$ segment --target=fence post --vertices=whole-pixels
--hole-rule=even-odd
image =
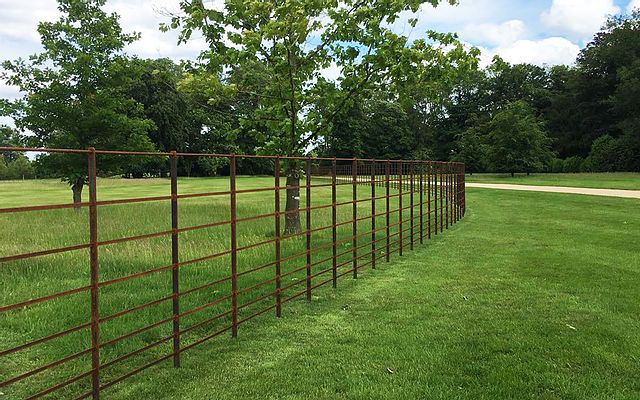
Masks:
[[[275,210],[275,256],[275,283],[276,305],[276,316],[281,318],[281,237],[281,227],[280,198],[280,156],[276,156],[274,170],[275,182],[274,180],[275,190],[274,206]]]
[[[466,205],[466,170],[465,172],[466,167],[465,164],[462,164],[461,169],[461,217],[465,217]]]
[[[336,177],[337,169],[335,156],[332,162],[332,270],[333,288],[337,288],[337,208]]]
[[[442,233],[444,229],[443,230],[444,224],[444,220],[443,216],[444,206],[443,200],[444,180],[443,176],[444,170],[442,165],[441,163],[439,167],[440,177],[439,187],[440,191],[440,208],[439,212],[440,216],[440,232]]]
[[[438,236],[438,178],[438,168],[436,163],[432,163],[432,169],[434,182],[433,183],[433,201],[434,223],[435,227],[434,234]]]
[[[376,187],[376,163],[374,160],[371,165],[371,195],[372,201],[371,205],[372,209],[371,231],[371,256],[372,268],[375,269],[376,267]]]
[[[410,194],[410,250],[414,250],[414,193],[415,163],[411,161],[410,165],[410,182],[409,186]]]
[[[450,204],[451,202],[450,209],[450,225],[453,226],[454,222],[454,217],[455,215],[454,210],[455,206],[454,202],[455,198],[454,193],[455,186],[454,185],[454,174],[453,165],[449,165],[450,175]]]
[[[385,164],[385,179],[386,201],[386,251],[385,258],[386,262],[390,262],[390,162],[388,159]]]
[[[98,238],[97,211],[97,198],[96,153],[94,148],[89,148],[88,159],[89,212],[90,242],[90,283],[91,319],[92,365],[92,398],[96,400],[100,398],[100,352],[99,329],[99,306],[98,302],[99,288]]]
[[[402,161],[398,161],[398,177],[399,183],[398,181],[399,195],[399,255],[402,256],[403,254],[403,165]]]
[[[459,203],[460,196],[459,189],[460,175],[459,171],[460,165],[458,164],[456,165],[455,182],[455,213],[455,218],[456,224],[459,220],[459,211],[460,201]]]
[[[237,243],[236,230],[237,226],[236,193],[236,157],[234,153],[230,157],[230,203],[231,225],[231,294],[232,332],[232,336],[233,338],[237,337],[238,324],[237,291]]]
[[[419,197],[420,207],[419,211],[420,215],[420,244],[423,244],[424,236],[424,206],[423,208],[424,200],[424,163],[420,161],[419,174],[419,193],[420,193]]]
[[[450,212],[449,207],[450,198],[449,194],[450,188],[450,179],[449,164],[445,164],[445,183],[446,181],[445,188],[445,223],[446,229],[449,229]]]
[[[312,296],[311,289],[311,218],[311,158],[309,157],[306,163],[306,297],[307,301],[311,301]]]
[[[352,173],[353,177],[352,192],[352,198],[353,202],[352,211],[353,225],[352,252],[352,256],[353,278],[357,280],[357,181],[358,177],[357,172],[357,160],[353,158],[352,165]]]
[[[173,348],[174,354],[173,359],[175,368],[180,367],[180,322],[179,317],[180,313],[179,300],[179,256],[178,239],[179,241],[178,227],[177,170],[177,156],[175,151],[172,151],[170,159],[171,189],[171,204],[172,238],[172,293],[173,297],[172,301],[173,323]]]
[[[427,162],[427,212],[428,228],[427,233],[429,241],[431,238],[431,213],[432,215],[431,208],[431,176],[432,164],[431,162]]]

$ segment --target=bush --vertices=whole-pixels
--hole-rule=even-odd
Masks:
[[[563,172],[568,173],[577,173],[582,172],[582,168],[584,161],[581,157],[577,156],[573,156],[564,160],[563,167]]]
[[[609,135],[605,135],[598,138],[593,142],[589,156],[589,162],[591,169],[595,172],[611,172],[621,170],[623,165],[621,146],[620,140],[616,139]]]
[[[557,158],[555,158],[550,161],[549,166],[549,172],[554,173],[560,173],[564,172],[564,160]]]

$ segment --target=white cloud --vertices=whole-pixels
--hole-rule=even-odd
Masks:
[[[561,64],[570,65],[574,63],[580,51],[580,47],[565,38],[559,37],[553,37],[540,40],[518,40],[506,46],[502,46],[492,49],[483,49],[481,61],[481,65],[485,66],[489,64],[494,56],[498,55],[510,63],[529,63],[541,66],[548,65],[556,65]]]
[[[477,43],[486,43],[490,45],[508,45],[522,38],[526,31],[526,28],[524,22],[520,20],[512,20],[499,24],[472,24],[468,25],[461,30],[460,36],[463,40],[470,41],[472,40]]]
[[[640,0],[631,0],[631,1],[628,6],[627,10],[630,14],[633,10],[638,9],[640,10]]]
[[[605,21],[608,15],[616,14],[621,11],[619,7],[615,5],[613,0],[553,0],[551,8],[541,14],[541,19],[544,25],[555,31],[564,33],[576,38],[584,39],[588,39],[599,30]]]
[[[0,25],[0,38],[6,38],[20,41],[39,42],[40,37],[37,31],[37,26],[40,21],[54,21],[58,18],[59,14],[54,0],[38,0],[24,1],[0,0],[0,8],[2,11],[2,22]]]

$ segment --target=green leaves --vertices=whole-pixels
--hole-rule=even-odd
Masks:
[[[3,63],[4,71],[1,76],[8,84],[15,85],[27,95],[13,102],[5,104],[3,112],[13,117],[18,127],[35,133],[38,145],[54,147],[82,148],[93,147],[104,149],[154,150],[146,134],[154,124],[145,118],[141,106],[126,93],[129,86],[139,78],[139,72],[123,54],[123,47],[139,38],[138,33],[126,34],[121,31],[117,14],[107,14],[101,9],[105,0],[58,0],[62,15],[58,21],[41,23],[38,28],[44,50],[26,60],[7,61]],[[51,158],[51,171],[71,182],[86,174],[86,160],[64,155],[59,155]],[[99,164],[102,173],[117,173],[128,160],[105,157]]]
[[[429,34],[429,40],[455,49],[437,48],[419,40],[412,46],[404,36],[394,34],[389,27],[403,12],[416,12],[421,4],[437,5],[440,1],[392,0],[297,0],[278,2],[263,0],[227,0],[223,8],[212,9],[200,1],[183,0],[180,4],[183,14],[171,23],[181,31],[181,41],[191,36],[194,30],[201,31],[211,47],[202,54],[202,70],[222,72],[223,84],[240,75],[244,78],[235,81],[237,92],[249,91],[255,94],[255,110],[242,122],[242,126],[253,131],[262,144],[262,149],[289,155],[303,155],[328,129],[337,115],[355,96],[369,89],[383,90],[401,83],[426,85],[435,77],[439,79],[450,74],[433,72],[473,63],[465,60],[476,56],[465,51],[453,36]],[[263,77],[259,86],[245,72],[254,67]],[[328,67],[334,72],[330,80],[322,77]],[[412,19],[409,24],[416,26],[418,20]]]

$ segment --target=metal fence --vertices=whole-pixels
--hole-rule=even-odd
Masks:
[[[465,215],[464,164],[424,161],[246,156],[223,154],[152,153],[60,149],[0,148],[0,151],[36,152],[72,155],[87,165],[88,200],[80,203],[32,204],[0,208],[5,244],[0,244],[0,278],[4,279],[0,296],[0,366],[0,388],[8,394],[33,399],[47,396],[98,399],[105,390],[150,367],[169,360],[179,368],[183,352],[226,332],[236,338],[240,325],[270,311],[280,318],[284,304],[299,298],[312,301],[314,293],[325,285],[337,288],[339,278],[358,275],[395,253],[400,255],[449,228]],[[108,161],[116,157],[163,157],[170,167],[168,179],[149,181],[164,193],[131,198],[112,188],[114,180],[97,179],[101,157]],[[177,177],[179,159],[209,158],[228,163],[228,176],[199,181]],[[250,178],[236,174],[239,161],[251,158],[264,163],[274,174]],[[301,231],[284,232],[283,220],[296,214],[300,217]],[[147,183],[133,180],[129,187],[147,193]],[[295,209],[282,209],[289,196],[300,202]],[[215,190],[202,191],[202,184]]]

